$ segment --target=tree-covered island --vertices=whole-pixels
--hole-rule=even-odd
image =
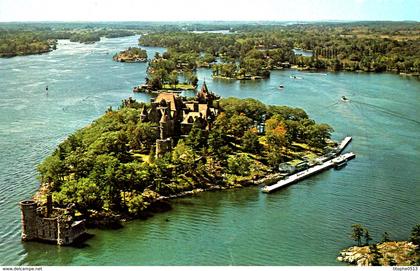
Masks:
[[[101,37],[112,38],[135,35],[136,31],[127,29],[120,29],[115,27],[123,27],[118,25],[117,26],[109,25],[105,28],[94,25],[82,25],[75,23],[47,23],[0,23],[0,57],[10,57],[46,53],[56,49],[58,39],[67,39],[73,42],[78,42],[86,44],[98,42]]]
[[[54,206],[58,207],[73,206],[75,216],[84,218],[94,226],[99,226],[106,221],[143,216],[152,210],[157,203],[174,196],[184,195],[206,190],[233,188],[254,184],[256,180],[278,169],[280,163],[288,161],[296,165],[303,161],[309,161],[326,152],[332,128],[328,125],[314,123],[302,109],[268,105],[252,99],[229,98],[219,100],[204,84],[196,97],[187,99],[172,93],[161,93],[150,103],[141,103],[131,99],[124,100],[118,110],[109,109],[105,114],[90,125],[77,131],[60,144],[54,152],[39,165],[41,187],[35,198],[39,205],[45,204],[47,195],[51,195]]]
[[[195,60],[198,55],[185,53],[180,53],[174,50],[170,49],[162,54],[156,53],[153,59],[148,64],[146,81],[144,85],[134,88],[134,92],[156,92],[188,90],[195,90],[198,83],[198,79],[196,74],[196,70],[198,66]]]
[[[129,49],[120,52],[114,55],[113,58],[114,61],[123,62],[127,62],[131,63],[138,62],[147,62],[147,58],[148,58],[146,50],[144,50],[140,48],[132,47],[127,48]]]
[[[322,23],[283,25],[250,25],[245,24],[229,28],[232,31],[228,34],[216,33],[173,32],[161,31],[142,36],[138,42],[144,46],[160,46],[189,55],[200,66],[213,68],[213,77],[239,80],[250,79],[262,79],[268,77],[271,70],[293,67],[297,69],[313,70],[381,72],[385,71],[416,75],[420,74],[420,27],[418,22],[355,22],[353,23]],[[298,48],[307,51],[309,55],[303,55],[294,51]]]

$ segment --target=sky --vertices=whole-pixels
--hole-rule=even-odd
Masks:
[[[391,20],[395,21],[406,20],[420,21],[420,0],[210,0],[204,1],[198,0],[83,0],[0,0],[0,22],[19,21],[216,21],[291,21],[360,20]]]

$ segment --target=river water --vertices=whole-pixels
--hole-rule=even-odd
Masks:
[[[420,222],[420,172],[418,161],[420,154],[420,81],[391,74],[339,73],[312,73],[289,70],[273,72],[269,80],[240,82],[211,79],[211,70],[198,70],[200,82],[205,79],[210,89],[223,96],[251,97],[269,104],[287,105],[304,108],[316,121],[329,123],[335,130],[333,137],[338,140],[347,135],[354,136],[349,149],[358,155],[344,169],[337,171],[331,170],[272,194],[262,194],[257,187],[226,191],[208,192],[191,197],[173,200],[172,211],[157,214],[150,219],[133,221],[118,230],[90,230],[94,235],[83,248],[64,247],[35,243],[21,243],[19,201],[31,197],[38,187],[35,168],[66,136],[97,118],[110,106],[117,107],[124,98],[131,96],[138,100],[147,101],[151,98],[145,94],[133,94],[130,89],[144,80],[146,67],[144,63],[116,63],[111,60],[115,52],[136,44],[137,37],[105,39],[89,46],[60,40],[57,50],[49,54],[0,59],[0,246],[0,265],[330,265],[340,264],[335,259],[339,250],[353,244],[349,237],[351,224],[360,223],[368,227],[373,238],[378,242],[383,231],[390,231],[392,239],[408,238],[412,226]],[[155,51],[162,52],[163,48],[147,48],[150,57]],[[344,94],[351,102],[339,100]],[[279,84],[284,85],[284,89],[278,89]]]

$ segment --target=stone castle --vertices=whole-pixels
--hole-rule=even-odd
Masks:
[[[198,125],[203,131],[208,132],[211,128],[213,123],[219,112],[219,106],[218,97],[213,93],[208,90],[207,86],[204,81],[201,89],[195,98],[190,100],[185,99],[174,93],[161,93],[151,102],[151,106],[148,110],[143,106],[140,117],[142,122],[153,122],[159,124],[159,137],[156,141],[156,156],[161,157],[167,152],[171,150],[175,140],[188,135],[194,125]],[[43,241],[53,243],[60,245],[69,245],[73,243],[80,237],[85,234],[85,222],[82,220],[76,222],[71,208],[64,209],[56,208],[52,208],[52,197],[48,194],[46,206],[38,206],[34,200],[27,200],[20,202],[22,231],[22,241]]]
[[[219,108],[218,97],[213,93],[209,91],[205,82],[204,82],[201,89],[196,96],[195,99],[189,100],[184,99],[178,95],[173,93],[160,93],[155,99],[151,101],[151,107],[148,111],[144,106],[141,110],[141,122],[153,122],[159,124],[159,138],[156,142],[156,157],[161,157],[167,152],[171,150],[173,146],[173,140],[188,135],[194,124],[199,125],[203,131],[209,131],[219,112]]]
[[[84,220],[76,221],[72,220],[71,209],[66,209],[52,208],[52,199],[50,194],[47,198],[47,207],[38,207],[37,203],[33,200],[28,200],[20,202],[21,214],[22,236],[22,241],[41,241],[58,244],[59,245],[69,245],[73,243],[86,232]]]

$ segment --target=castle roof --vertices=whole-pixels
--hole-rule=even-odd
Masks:
[[[162,111],[162,116],[160,120],[161,123],[166,123],[169,119],[170,121],[170,116],[169,116],[167,111],[166,110],[162,110],[163,112]]]
[[[202,87],[201,88],[201,92],[204,93],[208,93],[209,92],[206,84],[204,80]]]
[[[202,116],[203,115],[199,112],[189,112],[188,114],[184,116],[184,118],[182,122],[182,124],[193,124],[193,123],[197,118],[201,118]]]
[[[176,111],[177,109],[177,104],[179,104],[180,97],[177,95],[173,93],[163,92],[164,93],[160,93],[155,100],[156,103],[159,103],[164,100],[165,102],[170,103],[170,110],[172,111]]]

